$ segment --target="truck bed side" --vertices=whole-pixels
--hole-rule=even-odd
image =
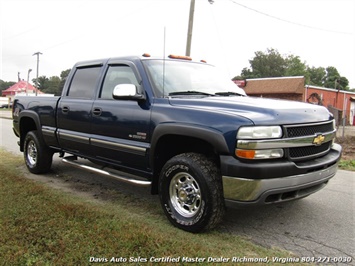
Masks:
[[[44,140],[47,145],[54,148],[58,148],[58,142],[55,134],[57,121],[56,120],[56,113],[57,107],[60,97],[46,97],[40,96],[36,97],[26,96],[15,97],[13,108],[13,129],[16,135],[20,137],[20,150],[23,151],[23,144],[24,138],[29,131],[38,129],[38,133],[42,134]]]

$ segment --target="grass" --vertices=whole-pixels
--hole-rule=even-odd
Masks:
[[[342,160],[342,158],[339,163],[339,168],[344,170],[351,171],[355,171],[355,160],[350,159],[346,160]]]
[[[205,258],[205,263],[210,256],[218,258],[222,256],[227,258],[240,257],[254,258],[291,257],[290,253],[273,249],[268,249],[255,245],[241,237],[219,232],[217,230],[202,234],[191,234],[175,228],[168,223],[163,214],[157,211],[154,205],[133,203],[126,194],[117,201],[110,202],[90,201],[62,191],[53,189],[24,177],[22,158],[0,150],[0,265],[88,265],[92,261],[109,261],[113,258],[117,261],[125,259],[129,261],[132,257],[132,265],[152,265],[151,258],[180,258],[179,263],[167,262],[163,265],[182,265],[182,257],[198,258]],[[139,258],[144,261],[139,263]],[[148,259],[148,263],[143,262]],[[245,265],[249,263],[239,263]]]
[[[355,171],[355,136],[345,136],[344,138],[340,137],[336,139],[336,142],[340,144],[342,146],[343,150],[342,157],[339,163],[339,168],[343,170],[351,171]]]

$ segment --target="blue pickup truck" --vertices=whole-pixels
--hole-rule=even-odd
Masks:
[[[50,170],[53,154],[58,152],[64,162],[91,171],[110,176],[140,186],[150,186],[153,194],[159,194],[162,207],[167,217],[174,226],[195,233],[215,227],[223,218],[226,206],[248,206],[277,203],[302,198],[322,189],[335,174],[341,155],[341,147],[334,142],[336,129],[333,117],[326,108],[304,103],[247,97],[245,93],[213,66],[203,62],[196,62],[187,57],[171,55],[165,58],[156,58],[146,54],[140,56],[131,56],[80,62],[74,65],[67,79],[61,97],[16,97],[13,106],[13,129],[19,140],[20,149],[24,154],[24,159],[29,171],[36,174],[44,173]]]

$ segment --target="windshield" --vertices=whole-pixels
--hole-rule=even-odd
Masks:
[[[186,95],[212,96],[230,96],[241,95],[246,96],[245,92],[241,89],[227,77],[218,71],[216,67],[203,63],[199,63],[180,61],[165,60],[165,67],[163,61],[164,60],[146,60],[142,62],[146,67],[152,81],[156,96],[160,97]]]

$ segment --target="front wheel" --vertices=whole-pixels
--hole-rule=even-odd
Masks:
[[[30,172],[36,174],[40,174],[48,172],[50,170],[52,163],[53,152],[47,147],[42,139],[38,135],[37,131],[31,131],[26,134],[24,145],[24,159],[27,167]]]
[[[213,228],[222,220],[225,210],[222,185],[221,180],[220,173],[215,163],[203,155],[194,153],[186,153],[175,156],[166,163],[163,168],[160,176],[159,191],[161,203],[165,213],[172,224],[177,227],[186,231],[196,233]]]

